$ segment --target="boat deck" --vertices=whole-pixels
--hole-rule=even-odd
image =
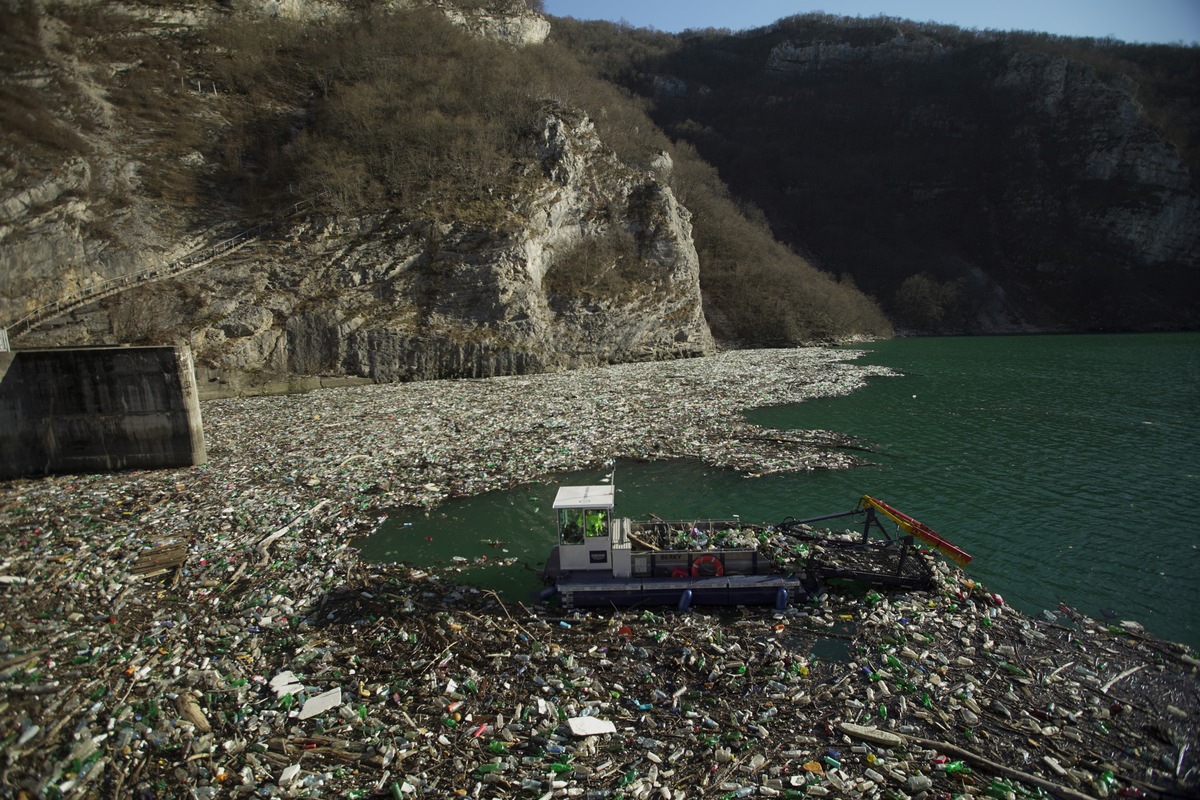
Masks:
[[[558,565],[558,548],[554,547],[544,573],[554,581],[560,600],[565,607],[661,605],[677,604],[683,607],[692,605],[775,605],[779,607],[806,601],[810,598],[810,589],[799,575],[774,573],[691,577],[616,577],[606,571],[589,571],[563,572]]]

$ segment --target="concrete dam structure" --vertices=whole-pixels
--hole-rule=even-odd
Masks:
[[[192,357],[187,347],[101,347],[0,352],[0,479],[60,472],[85,472],[176,467],[204,464],[206,456]]]

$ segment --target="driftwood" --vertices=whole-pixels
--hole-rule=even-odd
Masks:
[[[318,503],[310,509],[298,515],[286,524],[260,541],[256,547],[262,557],[259,564],[260,567],[265,567],[270,563],[269,550],[272,544],[288,532],[292,526],[305,517],[313,514],[329,503],[329,498]]]
[[[650,543],[645,541],[630,533],[629,535],[629,539],[643,549],[656,551],[660,550],[660,548]]]
[[[993,772],[1043,789],[1065,800],[1096,800],[1092,796],[1035,775],[1011,768],[947,742],[911,736],[905,736],[906,741],[947,754],[983,767]]]
[[[132,579],[145,579],[157,577],[174,571],[177,578],[180,568],[186,560],[188,550],[186,545],[181,543],[162,546],[143,552],[130,570]]]
[[[176,705],[180,714],[196,727],[196,729],[202,733],[207,733],[212,730],[211,725],[202,710],[194,699],[180,695],[176,700]]]
[[[1125,670],[1103,685],[1100,692],[1107,694],[1110,688],[1116,683],[1126,677],[1139,671],[1147,666],[1147,664],[1143,664]]]
[[[1014,779],[1046,790],[1065,800],[1095,800],[1091,796],[1041,777],[1008,767],[948,742],[929,739],[845,723],[838,726],[842,732],[859,739],[886,746],[895,746],[903,741],[944,753],[985,768],[993,773]]]
[[[0,675],[4,675],[28,662],[36,660],[48,651],[47,647],[21,654],[0,662]]]

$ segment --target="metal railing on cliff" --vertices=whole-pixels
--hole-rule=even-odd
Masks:
[[[313,206],[325,192],[293,205],[273,220],[256,225],[214,243],[202,246],[180,258],[160,266],[108,279],[41,306],[4,328],[0,326],[0,332],[5,332],[2,350],[6,349],[12,340],[45,322],[108,296],[156,281],[173,278],[207,265],[219,258],[235,252],[284,221]]]

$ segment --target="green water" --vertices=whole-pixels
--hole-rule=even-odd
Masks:
[[[849,510],[864,492],[881,498],[933,528],[976,557],[967,572],[1029,614],[1065,603],[1099,619],[1136,619],[1156,634],[1200,648],[1200,541],[1192,499],[1200,487],[1200,334],[1143,334],[1135,335],[991,337],[904,339],[874,344],[866,361],[895,367],[904,377],[877,379],[850,396],[750,411],[750,420],[770,427],[830,429],[852,434],[871,448],[874,465],[853,470],[749,479],[692,462],[618,463],[618,513],[635,518],[651,511],[663,517],[739,516],[762,523]],[[495,493],[452,503],[431,513],[397,511],[375,536],[361,544],[368,559],[404,561],[418,565],[442,564],[451,556],[520,559],[518,565],[469,571],[465,577],[520,598],[538,589],[537,572],[555,538],[549,508],[558,479],[507,493]],[[602,476],[588,473],[559,477],[566,482],[593,482]],[[481,539],[503,540],[504,546],[480,544]]]

